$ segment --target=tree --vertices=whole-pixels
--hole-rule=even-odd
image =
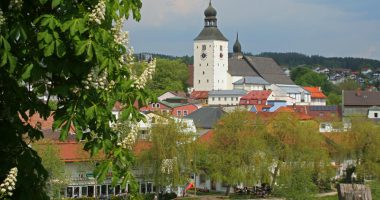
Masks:
[[[269,121],[266,127],[267,134],[265,136],[269,150],[268,156],[273,160],[271,178],[271,185],[274,190],[280,190],[279,193],[288,193],[289,189],[293,190],[292,195],[298,195],[298,197],[293,196],[294,199],[301,199],[307,195],[312,195],[311,191],[316,191],[312,189],[317,187],[319,181],[329,177],[328,168],[330,167],[328,154],[326,149],[324,149],[322,145],[325,139],[318,133],[318,125],[311,121],[299,121],[294,114],[288,113],[279,113]],[[295,187],[291,187],[292,184],[297,184],[297,180],[293,177],[297,175],[302,175],[303,178],[307,177],[305,186],[312,186],[309,188]],[[314,176],[314,186],[309,184],[313,178]],[[276,185],[277,181],[282,184]],[[288,177],[281,177],[283,176],[290,176]]]
[[[343,82],[339,84],[338,83],[338,88],[341,90],[339,91],[344,90],[356,90],[361,88],[360,84],[357,81],[349,79],[347,80],[346,80]]]
[[[33,147],[41,158],[42,164],[47,171],[49,175],[47,182],[47,187],[49,192],[49,196],[53,198],[61,198],[60,194],[61,190],[68,182],[65,175],[65,171],[64,167],[65,165],[64,161],[60,160],[60,153],[58,148],[52,141],[44,140],[39,141],[33,145]]]
[[[0,179],[12,168],[17,166],[18,172],[17,183],[13,198],[22,199],[48,199],[44,190],[48,174],[41,164],[41,158],[27,144],[40,139],[44,136],[38,128],[26,123],[31,115],[38,113],[44,118],[53,115],[55,120],[53,128],[61,131],[60,139],[65,140],[70,130],[75,130],[77,139],[82,139],[86,141],[84,149],[95,155],[102,150],[107,158],[100,164],[95,172],[97,178],[101,182],[109,171],[113,172],[112,184],[121,181],[124,186],[128,180],[134,181],[131,172],[131,149],[116,145],[122,140],[110,126],[110,122],[116,121],[111,110],[117,100],[123,104],[123,118],[130,121],[136,121],[143,118],[133,105],[136,101],[141,106],[150,101],[151,95],[143,89],[155,68],[155,63],[151,62],[141,76],[131,73],[130,69],[133,62],[132,53],[128,46],[128,34],[122,31],[123,21],[132,15],[135,20],[140,20],[141,0],[81,0],[52,0],[26,1],[6,0],[0,2],[0,110],[0,130],[2,134],[0,156],[1,160]],[[57,109],[51,109],[48,105],[53,95],[57,100]],[[42,101],[39,97],[47,93],[47,101]]]
[[[252,185],[263,179],[263,168],[268,168],[267,162],[263,161],[266,159],[264,148],[264,144],[260,138],[259,133],[260,127],[254,126],[254,121],[251,114],[249,112],[241,110],[237,110],[223,116],[219,123],[215,126],[215,134],[208,147],[208,165],[210,169],[211,177],[226,184],[226,195],[229,195],[230,189],[231,186],[241,183]]]
[[[358,178],[363,179],[379,178],[380,176],[380,138],[379,134],[378,134],[380,130],[378,125],[373,122],[366,119],[352,119],[352,128],[349,132],[345,140],[347,149],[348,157],[356,160],[356,164],[355,171],[358,175]]]
[[[188,71],[188,67],[183,61],[178,59],[174,60],[162,59],[157,59],[157,69],[152,79],[149,83],[147,87],[149,89],[158,96],[168,91],[187,91],[187,87]]]
[[[171,186],[173,187],[186,184],[188,181],[189,176],[192,171],[192,164],[191,162],[194,158],[194,141],[193,143],[194,133],[185,132],[185,123],[169,118],[164,118],[167,120],[160,121],[152,127],[151,133],[151,148],[145,151],[138,156],[137,166],[144,169],[144,173],[147,178],[154,181],[154,184],[160,189],[167,186]]]

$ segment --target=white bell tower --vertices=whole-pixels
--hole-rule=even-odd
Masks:
[[[216,10],[212,7],[211,0],[208,7],[204,12],[205,16],[205,25],[203,29],[199,35],[194,39],[194,91],[200,91],[223,90],[229,89],[228,78],[228,41],[223,35],[217,27],[217,20],[216,16],[217,14]]]

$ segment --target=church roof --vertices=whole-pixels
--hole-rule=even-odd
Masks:
[[[247,92],[244,90],[238,89],[234,89],[232,90],[215,90],[209,91],[209,96],[242,96],[246,94]]]
[[[237,56],[232,56],[234,57],[229,58],[228,71],[232,76],[259,76],[268,82],[272,84],[294,84],[292,80],[286,75],[278,64],[271,58],[262,57],[246,56],[241,57]]]
[[[241,79],[233,83],[234,85],[251,84],[266,85],[270,85],[269,83],[259,76],[246,76]]]
[[[203,29],[198,36],[194,39],[195,41],[200,40],[213,40],[228,41],[228,40],[221,32],[217,27],[204,27]]]

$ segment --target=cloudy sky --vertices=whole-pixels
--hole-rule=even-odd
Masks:
[[[338,56],[347,57],[360,57],[376,59],[380,60],[380,0],[375,0],[212,0],[213,5],[218,12],[218,27],[229,40],[230,52],[238,31],[243,52],[251,52],[255,54],[263,52],[297,52],[309,55],[320,55],[330,57]],[[180,56],[185,55],[192,55],[193,49],[193,40],[203,28],[204,12],[208,5],[208,0],[143,0],[142,19],[138,24],[131,20],[127,22],[125,27],[130,33],[130,42],[136,52],[149,52]]]

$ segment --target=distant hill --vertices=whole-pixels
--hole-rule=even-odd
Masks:
[[[293,67],[301,65],[306,65],[317,66],[317,65],[325,67],[338,68],[348,68],[353,70],[357,70],[364,66],[374,68],[380,68],[380,61],[371,59],[357,58],[347,57],[341,58],[343,57],[329,57],[329,58],[321,56],[316,55],[308,56],[303,54],[297,53],[279,53],[265,52],[258,55],[259,56],[270,57],[277,61],[280,65],[284,66]]]
[[[348,68],[354,70],[359,70],[361,67],[380,68],[380,61],[371,59],[360,58],[346,57],[326,57],[315,55],[310,56],[299,53],[283,53],[267,52],[263,52],[255,56],[260,56],[273,58],[277,62],[282,66],[292,67],[301,66],[299,65],[319,66],[333,68]],[[187,64],[193,64],[193,56],[175,56],[160,54],[144,53],[134,54],[138,59],[146,55],[150,55],[157,58],[173,59],[179,59],[183,60]],[[253,55],[250,53],[244,53],[247,55]]]

